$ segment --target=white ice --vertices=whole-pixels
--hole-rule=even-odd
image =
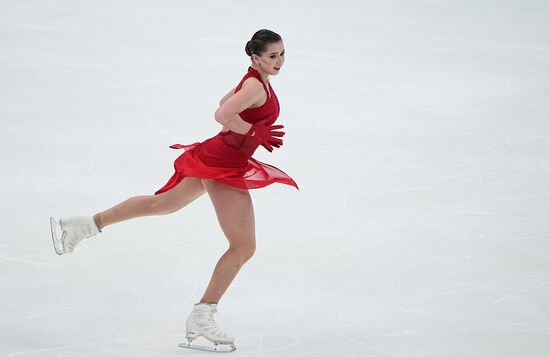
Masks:
[[[457,356],[550,356],[550,4],[546,1],[479,0],[301,1],[139,1],[1,0],[0,11],[0,356],[206,356],[176,347],[184,338],[186,316],[201,294],[226,243],[207,195],[174,215],[131,220],[108,228],[99,238],[85,241],[70,257],[54,255],[49,234],[49,216],[90,215],[134,195],[151,194],[167,182],[179,151],[168,149],[169,144],[196,142],[217,134],[219,126],[212,117],[220,98],[239,81],[250,63],[243,50],[245,43],[259,28],[270,28],[283,35],[287,56],[282,72],[271,80],[282,106],[279,122],[286,126],[285,146],[271,154],[261,151],[255,156],[284,170],[298,181],[300,191],[280,184],[252,192],[256,211],[258,249],[219,304],[219,324],[237,336],[238,356],[381,356]]]

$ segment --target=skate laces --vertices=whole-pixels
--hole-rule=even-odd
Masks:
[[[67,227],[67,229],[64,233],[63,245],[67,247],[67,252],[72,252],[76,247],[84,238],[89,238],[97,235],[92,232],[92,228],[87,224],[78,224],[75,228],[75,226],[71,227]]]
[[[213,313],[217,311],[214,309],[210,315],[209,320],[211,321],[213,330],[210,332],[221,338],[226,338],[229,336],[225,333],[224,333],[222,329],[217,324],[215,320],[214,321]]]
[[[212,327],[210,328],[216,327],[216,323],[211,313],[210,313],[206,311],[201,311],[196,314],[196,319],[198,324],[202,327]]]
[[[221,338],[227,338],[228,336],[221,329],[217,324],[215,320],[213,314],[217,311],[215,308],[210,311],[198,311],[196,314],[196,320],[197,324],[202,328],[209,328],[209,333]]]

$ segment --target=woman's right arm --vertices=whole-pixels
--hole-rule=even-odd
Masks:
[[[227,93],[220,101],[220,106],[230,97],[234,94],[237,87],[235,87]]]
[[[257,80],[250,78],[245,81],[240,90],[227,98],[216,111],[214,116],[216,121],[232,131],[240,134],[244,134],[248,132],[253,125],[243,120],[239,115],[239,113],[255,105],[262,103],[266,100],[266,94],[261,83]]]

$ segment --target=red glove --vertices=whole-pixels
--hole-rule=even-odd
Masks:
[[[285,126],[281,125],[267,125],[264,120],[253,125],[248,132],[245,135],[253,138],[254,139],[267,150],[272,153],[274,147],[278,148],[284,143],[280,137],[284,136],[286,132],[278,131],[276,130],[281,129]]]

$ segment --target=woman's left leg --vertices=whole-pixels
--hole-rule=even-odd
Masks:
[[[203,184],[214,206],[220,226],[229,242],[229,247],[219,260],[214,270],[208,286],[200,302],[212,304],[217,304],[241,268],[253,255],[255,251],[255,223],[253,206],[251,198],[248,190],[238,189],[218,182],[214,180],[203,180]]]

